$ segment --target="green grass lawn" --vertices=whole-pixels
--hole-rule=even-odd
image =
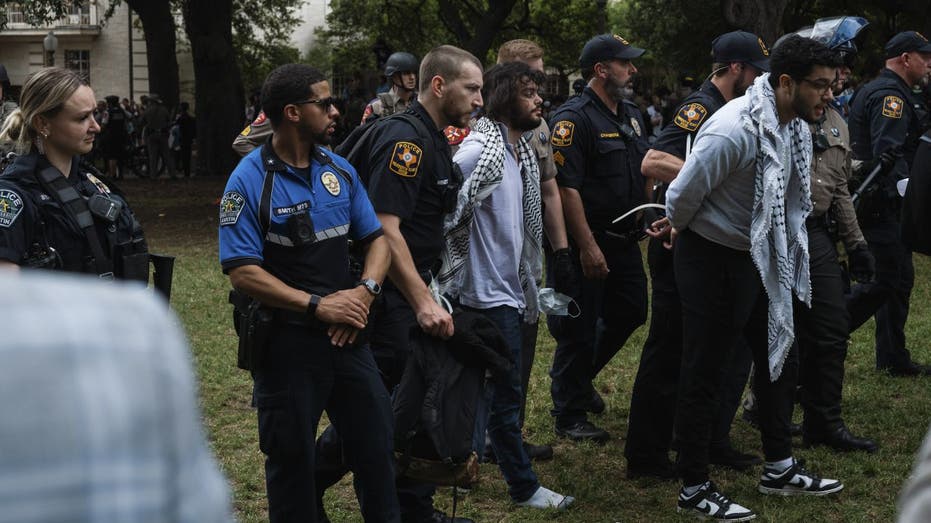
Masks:
[[[177,255],[172,306],[183,321],[190,340],[199,381],[204,420],[212,447],[231,485],[237,517],[244,522],[266,521],[263,460],[258,448],[255,413],[249,406],[252,383],[247,373],[236,368],[236,341],[231,324],[231,308],[226,302],[229,281],[220,271],[217,255],[217,201],[225,181],[214,177],[179,181],[131,181],[122,183],[147,232],[153,251]],[[711,476],[730,497],[755,510],[763,521],[794,522],[827,522],[893,521],[896,500],[931,418],[930,380],[894,378],[873,371],[872,321],[854,335],[848,354],[843,406],[846,423],[857,434],[876,438],[882,447],[877,454],[838,454],[822,449],[799,449],[795,455],[806,459],[811,470],[843,480],[847,488],[839,495],[822,499],[771,498],[756,492],[759,469],[745,474],[714,469]],[[516,508],[510,504],[498,467],[483,464],[481,483],[466,497],[460,499],[458,514],[480,521],[525,522],[547,521],[578,522],[679,521],[675,508],[677,483],[626,480],[623,451],[631,389],[645,335],[646,327],[639,329],[596,381],[608,406],[605,413],[592,419],[612,433],[613,439],[604,446],[571,444],[555,438],[552,430],[548,374],[554,343],[546,331],[541,328],[530,391],[525,432],[528,440],[555,446],[555,460],[534,465],[543,485],[578,498],[574,507],[566,513],[542,512]],[[925,257],[915,256],[916,281],[907,333],[914,359],[931,363],[931,283],[931,265]],[[326,498],[328,513],[333,522],[362,522],[349,479],[344,479]],[[738,448],[760,452],[759,435],[745,423],[737,420],[731,434]],[[449,489],[443,489],[436,498],[437,506],[450,510],[452,502]]]

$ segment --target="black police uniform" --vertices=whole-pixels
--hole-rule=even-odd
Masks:
[[[377,120],[370,131],[360,139],[358,155],[349,156],[366,186],[376,212],[391,214],[400,217],[400,231],[406,242],[417,271],[426,283],[431,279],[430,271],[437,267],[443,246],[443,217],[450,211],[462,177],[455,169],[446,136],[435,124],[420,102],[414,101],[405,113]],[[383,287],[381,303],[374,310],[369,323],[370,343],[387,390],[393,390],[400,382],[411,347],[411,337],[420,331],[415,314],[401,292],[389,279]],[[436,486],[400,478],[395,482],[403,521],[417,523],[431,520],[433,513],[432,497]],[[328,454],[332,452],[333,434],[324,434],[317,448],[325,447]],[[339,472],[323,472],[331,483],[339,479]]]
[[[682,351],[682,310],[674,276],[672,251],[663,247],[663,240],[651,239],[648,246],[648,261],[652,286],[651,319],[648,336],[643,348],[638,371],[631,395],[631,403],[625,453],[630,468],[647,469],[667,463],[672,437]],[[727,102],[711,80],[706,80],[698,91],[693,92],[681,103],[672,120],[663,130],[652,148],[682,159],[686,158],[687,140],[693,140],[704,122]],[[722,373],[720,398],[721,402],[711,442],[711,448],[730,448],[729,429],[749,374],[751,354],[747,351],[734,351],[734,357]]]
[[[879,76],[855,94],[852,102],[849,126],[854,157],[871,168],[883,153],[899,150],[902,155],[878,178],[876,191],[864,198],[858,213],[861,229],[876,260],[876,282],[855,286],[848,301],[851,333],[872,316],[876,317],[876,367],[896,372],[912,366],[910,354],[906,347],[904,328],[907,319],[910,295],[914,279],[914,272],[911,253],[901,241],[899,222],[901,203],[895,183],[908,176],[918,142],[928,123],[928,114],[922,100],[914,94],[902,78],[891,70],[885,68]]]
[[[102,182],[102,175],[91,166],[80,163],[78,156],[73,159],[70,173],[67,179],[39,153],[33,152],[16,158],[0,177],[0,258],[24,266],[83,273],[96,274],[103,278],[120,278],[147,281],[149,264],[147,247],[142,228],[119,191]]]
[[[340,432],[349,466],[355,471],[355,483],[365,521],[400,521],[398,502],[390,485],[394,477],[393,454],[393,423],[389,396],[381,381],[371,352],[366,344],[337,348],[330,343],[326,324],[301,313],[266,307],[273,319],[261,359],[253,366],[254,396],[258,411],[259,445],[266,458],[266,479],[270,521],[315,521],[321,515],[313,497],[315,485],[315,457],[314,436],[323,410]],[[355,286],[349,266],[348,237],[365,244],[383,234],[364,189],[350,164],[334,154],[315,149],[310,167],[301,170],[283,163],[268,143],[245,156],[229,178],[220,207],[220,259],[224,272],[249,264],[258,265],[288,285],[320,296]]]
[[[580,96],[563,104],[551,118],[551,142],[558,173],[556,179],[559,185],[577,190],[580,194],[587,221],[610,271],[605,280],[584,279],[576,247],[573,264],[582,288],[579,303],[582,312],[578,318],[549,316],[548,324],[557,344],[550,375],[552,379],[553,414],[557,427],[568,427],[586,420],[585,412],[594,392],[592,380],[624,344],[632,332],[645,322],[647,301],[646,280],[638,241],[640,232],[633,218],[617,224],[610,223],[617,217],[645,201],[644,179],[640,171],[640,165],[648,147],[639,108],[629,100],[619,104],[617,116],[605,105],[591,88],[586,88]]]

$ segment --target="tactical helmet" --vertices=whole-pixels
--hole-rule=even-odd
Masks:
[[[840,60],[850,66],[858,50],[854,41],[859,32],[870,23],[862,17],[842,16],[834,17],[818,19],[813,26],[804,27],[793,33],[786,34],[777,41],[777,45],[790,35],[794,34],[817,41],[838,52]]]
[[[396,52],[391,54],[385,63],[385,68],[384,73],[386,77],[390,77],[397,73],[410,72],[418,73],[419,67],[419,63],[415,56],[410,53],[404,52]]]

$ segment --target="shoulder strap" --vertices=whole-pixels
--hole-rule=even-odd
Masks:
[[[77,223],[82,230],[93,254],[95,270],[102,279],[113,279],[113,264],[102,248],[96,229],[93,218],[86,201],[75,189],[73,185],[53,166],[48,166],[37,173],[37,179],[46,191],[50,193],[56,201],[68,215],[72,219]]]
[[[270,228],[270,224],[271,220],[270,215],[272,188],[273,188],[276,171],[265,170],[263,186],[259,208],[259,219],[262,230],[262,235],[263,241],[266,236]]]

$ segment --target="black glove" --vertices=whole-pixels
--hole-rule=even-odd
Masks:
[[[851,278],[859,282],[864,283],[871,282],[875,274],[875,259],[867,246],[863,245],[848,251],[849,271]]]
[[[880,154],[879,160],[882,165],[883,163],[883,169],[887,171],[903,156],[901,149],[897,148],[888,149]]]
[[[580,293],[579,282],[577,271],[573,268],[571,252],[569,248],[563,248],[553,252],[552,258],[553,262],[553,266],[551,274],[553,281],[548,283],[559,293],[572,297],[576,297]]]

